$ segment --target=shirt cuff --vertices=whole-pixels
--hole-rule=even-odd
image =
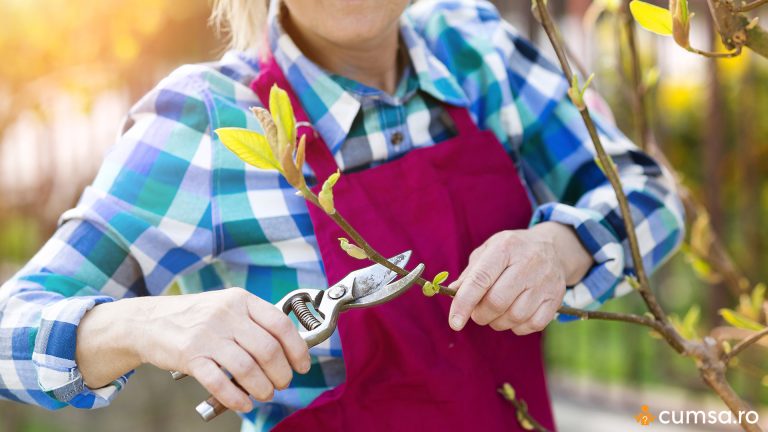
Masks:
[[[75,360],[77,329],[80,321],[86,312],[99,304],[114,301],[110,296],[91,296],[89,297],[74,297],[61,300],[43,309],[38,333],[35,339],[35,346],[32,358],[37,374],[39,388],[50,397],[61,403],[84,409],[94,409],[108,405],[125,384],[132,371],[102,388],[98,389],[89,389],[84,382]]]
[[[616,234],[608,224],[603,215],[597,211],[585,208],[579,208],[559,203],[549,203],[536,208],[530,226],[549,221],[556,222],[573,227],[583,246],[592,256],[595,263],[582,280],[573,287],[568,287],[563,301],[564,305],[583,309],[594,310],[611,298],[624,294],[632,289],[624,278],[625,260],[624,250]],[[578,318],[565,315],[558,315],[558,321],[570,321]]]

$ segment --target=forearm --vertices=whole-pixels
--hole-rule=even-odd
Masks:
[[[144,338],[143,324],[146,323],[146,303],[156,299],[150,297],[129,299],[98,305],[84,315],[77,330],[76,361],[85,383],[90,389],[97,389],[105,386],[139,366],[141,362],[138,346]]]

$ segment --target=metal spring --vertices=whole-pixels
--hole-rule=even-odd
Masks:
[[[297,296],[290,300],[291,308],[301,324],[308,330],[312,330],[320,326],[322,324],[309,309],[304,299]]]

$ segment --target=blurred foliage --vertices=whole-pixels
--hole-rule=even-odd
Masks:
[[[50,89],[65,90],[83,98],[83,109],[89,109],[89,99],[108,89],[127,89],[134,102],[163,76],[181,63],[204,61],[219,57],[222,47],[206,24],[209,3],[205,0],[66,0],[0,0],[0,52],[5,54],[0,66],[0,137],[21,111],[40,110]],[[717,63],[715,78],[707,72],[706,62],[683,50],[665,50],[665,45],[641,34],[641,54],[648,84],[652,125],[661,148],[698,198],[717,185],[720,231],[730,251],[752,281],[768,281],[768,269],[760,260],[766,256],[768,201],[768,125],[768,77],[768,61],[750,55]],[[545,340],[550,369],[636,386],[674,385],[705,393],[693,367],[642,328],[621,323],[579,322],[549,326]],[[204,429],[190,410],[201,394],[195,383],[173,384],[160,371],[145,370],[135,376],[115,406],[96,414],[68,410],[64,413],[44,413],[38,409],[0,402],[0,431],[73,430],[189,430],[190,426]],[[593,85],[608,101],[622,130],[633,137],[633,116],[628,97],[628,65],[617,60],[619,33],[612,19],[591,17],[584,44],[590,46],[590,69],[597,74]],[[679,254],[654,277],[663,303],[684,325],[692,304],[701,305],[697,325],[703,328],[724,324],[711,291],[718,288],[699,279],[689,264]],[[31,256],[51,229],[32,216],[5,209],[0,195],[0,262],[18,266]],[[708,124],[713,120],[707,108],[715,85],[722,93],[722,102],[716,111],[723,126],[716,176],[704,164]],[[768,388],[760,385],[761,375],[753,367],[734,371],[735,385],[748,398],[768,403]],[[644,309],[636,295],[609,302],[607,310],[643,313]],[[744,363],[765,364],[765,349],[756,347],[741,358]],[[563,1],[549,0],[563,11]],[[535,22],[527,32],[535,36]],[[170,413],[162,410],[169,406],[175,407]],[[615,0],[600,0],[610,6]],[[518,10],[527,13],[528,4]]]
[[[207,0],[101,0],[96,2],[83,0],[0,0],[0,52],[5,54],[0,66],[0,109],[0,132],[24,109],[35,105],[52,88],[73,91],[86,98],[106,88],[120,86],[129,88],[135,98],[171,67],[180,63],[211,58],[219,45],[206,25],[209,6]]]

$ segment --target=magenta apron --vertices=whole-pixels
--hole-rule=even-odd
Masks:
[[[339,324],[347,381],[321,395],[306,408],[296,412],[277,425],[274,431],[520,431],[514,408],[496,392],[505,381],[511,383],[539,422],[553,430],[553,421],[542,362],[540,333],[522,337],[469,323],[462,332],[454,332],[447,323],[451,298],[440,296],[426,298],[416,286],[407,293],[386,305],[342,313]],[[479,130],[466,109],[445,105],[457,128],[457,136],[431,147],[412,150],[403,157],[371,169],[343,175],[334,189],[336,207],[376,250],[389,257],[412,248],[411,264],[426,263],[428,280],[444,269],[456,278],[466,266],[470,253],[498,231],[527,228],[533,210],[513,162],[492,132]],[[329,283],[335,282],[368,263],[351,258],[340,249],[337,238],[347,236],[320,209],[308,206]],[[276,83],[290,94],[298,123],[309,120],[276,62],[271,57],[262,62],[262,71],[251,86],[266,105],[271,84]],[[306,160],[321,183],[338,168],[327,145],[310,128],[302,127],[298,134],[307,133]]]

